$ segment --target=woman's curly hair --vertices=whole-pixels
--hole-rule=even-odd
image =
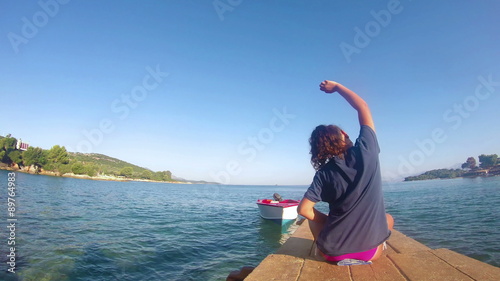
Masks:
[[[332,125],[320,125],[314,129],[309,140],[311,148],[310,152],[311,156],[311,162],[315,170],[318,170],[322,167],[332,158],[336,156],[343,159],[343,153],[353,146],[352,142],[349,138],[338,126]]]

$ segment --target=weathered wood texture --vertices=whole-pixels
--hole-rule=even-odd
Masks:
[[[245,280],[250,281],[275,280],[292,281],[290,280],[303,281],[339,280],[343,281],[372,280],[454,280],[500,280],[500,268],[490,265],[446,249],[438,249],[434,250],[399,232],[394,230],[387,243],[388,247],[383,256],[370,265],[340,266],[326,262],[316,255],[313,239],[306,220],[275,254],[271,254],[262,261]]]

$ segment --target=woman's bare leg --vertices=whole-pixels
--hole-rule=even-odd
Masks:
[[[319,234],[323,228],[324,227],[324,223],[320,222],[312,221],[313,220],[308,220],[309,224],[309,227],[314,238],[314,241],[316,241],[319,235]]]
[[[324,223],[310,220],[308,220],[309,226],[310,229],[314,239],[314,241],[311,254],[316,260],[323,261],[325,260],[323,255],[319,249],[318,250],[316,242],[319,235],[324,226]]]
[[[394,219],[391,214],[386,213],[386,216],[389,230],[391,230],[391,232],[394,228]]]

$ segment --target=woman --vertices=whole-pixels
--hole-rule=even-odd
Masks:
[[[373,119],[367,103],[358,95],[341,84],[331,81],[323,81],[320,85],[320,89],[326,93],[338,92],[357,112],[360,125],[360,134],[354,145],[346,133],[338,127],[333,125],[319,125],[312,133],[309,141],[311,146],[311,162],[316,171],[312,184],[306,192],[298,208],[298,213],[307,218],[318,248],[326,260],[335,262],[347,259],[354,259],[368,261],[378,258],[382,253],[383,245],[390,235],[394,222],[391,215],[385,213],[381,182],[380,168],[378,159],[379,149]],[[329,203],[329,214],[325,215],[313,207],[319,200]]]

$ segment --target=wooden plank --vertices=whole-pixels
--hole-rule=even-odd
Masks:
[[[432,253],[446,262],[458,270],[464,273],[470,277],[475,280],[489,280],[493,281],[500,280],[500,268],[487,264],[477,260],[458,253],[452,251],[448,249],[437,249],[432,251]]]
[[[324,261],[320,261],[311,259],[306,259],[299,278],[296,280],[301,281],[312,281],[310,280],[319,281],[351,281],[350,274],[348,266],[339,266]]]
[[[280,254],[287,255],[304,258],[307,258],[310,254],[311,249],[313,245],[313,237],[309,228],[307,220],[305,220],[296,230],[290,238],[277,250],[276,254]]]
[[[296,257],[301,258],[305,258],[309,256],[310,255],[310,251],[313,244],[312,240],[296,237],[291,237],[277,250],[276,254],[287,255]]]
[[[299,237],[301,238],[313,240],[313,236],[310,230],[308,220],[306,219],[302,221],[300,225],[293,234],[294,237]]]
[[[409,253],[417,251],[426,251],[431,250],[430,248],[407,236],[396,230],[393,230],[391,235],[387,243],[393,249],[398,253]]]
[[[399,254],[389,254],[388,257],[408,280],[426,280],[448,281],[474,280],[448,264],[429,251],[418,251],[418,252]]]
[[[314,252],[314,245],[307,221],[305,221],[275,254],[270,255],[244,280],[300,280],[304,281],[313,280],[338,280],[345,281],[368,280],[437,280],[441,281],[452,280],[499,280],[500,269],[446,249],[433,250],[411,238],[395,230],[388,241],[388,248],[381,257],[371,265],[345,266],[338,266],[332,263],[325,262],[322,258],[310,254]]]
[[[395,254],[397,253],[395,249],[388,243],[385,245],[387,245],[387,249],[384,250],[383,253],[384,256],[390,254]]]
[[[258,281],[267,280],[284,281],[297,280],[300,274],[304,261],[304,259],[286,255],[273,254],[266,257],[252,272],[245,279],[245,281]]]
[[[350,266],[352,280],[356,281],[371,280],[394,281],[402,281],[407,280],[387,257],[383,256],[378,259],[374,261],[372,265],[366,265]]]

